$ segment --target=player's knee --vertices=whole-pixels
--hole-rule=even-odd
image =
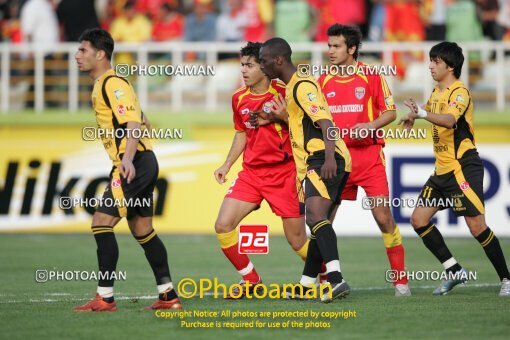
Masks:
[[[227,233],[233,230],[236,227],[231,223],[223,219],[219,218],[218,218],[215,223],[215,232],[219,234],[223,233]]]
[[[153,227],[149,225],[145,225],[135,224],[136,225],[130,224],[128,223],[131,233],[134,237],[138,237],[146,235],[152,232],[153,228]]]
[[[306,234],[304,231],[302,232],[295,233],[291,235],[287,235],[287,241],[293,250],[296,251],[300,250],[306,242],[307,240]]]
[[[486,228],[486,227],[485,223],[479,222],[475,222],[477,223],[472,223],[468,224],[468,227],[473,237],[476,237],[482,233]]]
[[[394,231],[395,227],[395,223],[390,212],[376,217],[376,221],[381,231],[382,232],[387,233],[391,233]]]
[[[417,214],[414,211],[413,214],[411,216],[410,222],[414,229],[416,229],[424,226],[428,224],[429,221],[426,221]]]
[[[318,217],[317,217],[310,213],[307,213],[306,219],[306,223],[309,228],[311,228],[316,224],[322,220]]]
[[[92,218],[92,226],[112,226],[116,224],[116,219],[115,217],[100,213],[95,213]]]

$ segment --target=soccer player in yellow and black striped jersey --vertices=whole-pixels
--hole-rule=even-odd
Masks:
[[[306,222],[311,230],[311,239],[301,281],[302,290],[313,285],[319,272],[322,259],[326,264],[328,281],[331,285],[331,294],[322,294],[321,299],[325,303],[337,298],[341,298],[349,294],[350,288],[341,274],[336,235],[331,224],[339,204],[341,194],[351,170],[351,159],[347,148],[341,139],[328,138],[328,130],[334,126],[328,106],[320,87],[313,77],[300,78],[291,60],[292,51],[288,43],[282,38],[272,38],[264,43],[260,51],[260,64],[263,71],[270,79],[279,78],[286,84],[286,98],[275,99],[271,113],[288,122],[292,148],[298,176],[301,181],[306,180],[305,196],[306,214]],[[295,297],[295,292],[288,292],[290,297]],[[284,116],[287,111],[288,117]]]
[[[84,305],[73,309],[79,311],[116,311],[116,305],[113,295],[113,281],[111,273],[115,272],[119,254],[118,247],[113,229],[122,217],[126,217],[132,234],[142,247],[155,276],[159,295],[157,301],[146,309],[182,309],[179,299],[173,288],[167,258],[166,248],[153,229],[152,222],[153,209],[152,204],[153,192],[158,175],[159,167],[149,139],[144,138],[138,139],[141,134],[128,132],[146,128],[147,121],[142,112],[133,87],[126,79],[117,77],[111,67],[111,59],[115,43],[107,31],[100,29],[92,29],[84,32],[79,39],[80,45],[75,57],[80,70],[88,73],[95,80],[92,96],[92,101],[98,128],[104,130],[102,142],[113,164],[109,183],[103,195],[102,203],[93,215],[92,230],[96,241],[99,270],[102,274],[98,284],[96,297]],[[112,205],[106,207],[105,202],[116,202]],[[149,206],[144,206],[145,202],[150,202]]]
[[[499,296],[510,296],[510,276],[503,253],[497,238],[486,224],[484,215],[483,182],[484,169],[476,148],[473,121],[474,106],[470,92],[459,79],[464,59],[461,48],[454,42],[443,42],[433,46],[429,54],[430,58],[429,68],[433,79],[438,82],[427,102],[422,109],[411,99],[405,104],[412,110],[399,121],[407,128],[412,128],[415,119],[424,119],[432,123],[434,151],[436,159],[435,171],[425,184],[420,195],[420,205],[412,212],[411,223],[426,246],[443,265],[447,273],[452,274],[434,291],[435,295],[445,295],[455,286],[466,281],[467,271],[454,258],[447,247],[441,234],[431,220],[438,210],[446,209],[445,199],[453,199],[454,203],[452,209],[457,216],[464,216],[471,233],[480,243],[497,272],[502,283]]]

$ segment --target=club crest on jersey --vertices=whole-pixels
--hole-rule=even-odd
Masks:
[[[355,90],[355,95],[358,100],[361,100],[365,95],[365,88],[361,87],[356,87]]]
[[[111,187],[114,188],[119,188],[121,185],[121,180],[119,179],[113,179],[111,182]]]
[[[463,181],[459,186],[462,191],[465,191],[469,189],[470,187],[469,183],[467,181]]]
[[[270,113],[273,106],[273,103],[271,102],[265,102],[262,107],[262,110],[266,113]]]
[[[318,106],[314,105],[311,105],[310,109],[310,113],[312,114],[316,114],[319,110]]]
[[[124,97],[125,95],[124,91],[121,89],[117,89],[119,90],[114,90],[113,92],[117,100],[118,100]]]
[[[246,108],[242,110],[241,113],[243,115],[248,114],[250,111],[250,109]]]
[[[336,92],[332,91],[330,92],[328,92],[326,96],[328,98],[334,98],[336,96]]]
[[[119,105],[117,108],[117,111],[119,115],[124,115],[126,113],[126,109],[123,105]]]
[[[309,101],[315,101],[317,98],[315,94],[315,93],[310,92],[307,94]]]

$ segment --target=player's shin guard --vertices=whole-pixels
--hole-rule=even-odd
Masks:
[[[177,297],[177,296],[173,290],[173,287],[168,262],[166,248],[154,230],[145,235],[141,236],[135,236],[135,238],[145,251],[145,255],[151,267],[155,277],[160,298],[166,293],[170,292],[165,299],[171,299]]]
[[[217,237],[220,243],[221,248],[223,252],[227,258],[234,266],[239,273],[243,278],[243,280],[251,282],[259,282],[260,278],[253,265],[246,254],[240,254],[238,248],[238,237],[237,230],[235,229],[230,232],[226,233],[218,233]]]
[[[118,246],[112,226],[93,226],[92,230],[97,246],[97,254],[99,271],[102,275],[98,282],[97,293],[102,297],[108,300],[107,302],[113,301],[113,288],[114,282],[112,273],[115,272],[117,263],[118,262],[119,252]]]
[[[309,245],[310,241],[308,239],[303,246],[298,250],[295,250],[295,252],[302,260],[306,262],[307,255],[309,247]]]
[[[324,220],[317,223],[311,227],[311,231],[315,238],[322,257],[326,265],[328,276],[328,281],[332,283],[340,283],[343,279],[340,268],[336,234],[329,220]]]
[[[462,269],[462,268],[453,257],[451,253],[446,245],[442,236],[439,231],[433,223],[429,223],[428,225],[415,229],[415,231],[420,237],[427,248],[433,253],[436,258],[440,261],[447,272],[456,272]]]
[[[493,265],[498,274],[501,281],[505,278],[510,279],[510,274],[507,267],[506,261],[499,242],[497,238],[491,229],[488,226],[483,232],[479,234],[476,238],[483,248],[487,256]]]
[[[408,281],[406,277],[400,274],[405,271],[405,259],[404,248],[402,244],[402,240],[400,232],[398,226],[395,226],[395,229],[393,233],[382,233],[383,240],[385,245],[387,254],[390,264],[390,268],[394,271],[399,273],[396,277],[399,279],[392,283],[395,285],[400,284],[407,284]]]

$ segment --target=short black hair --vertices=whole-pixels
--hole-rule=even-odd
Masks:
[[[460,78],[461,73],[464,60],[464,57],[462,52],[462,48],[453,42],[444,41],[432,47],[429,53],[430,60],[440,59],[444,61],[448,66],[454,69],[453,73],[456,78]]]
[[[262,43],[258,42],[248,42],[246,46],[242,47],[240,51],[240,55],[241,57],[245,56],[254,57],[256,62],[260,64],[259,53],[262,46]]]
[[[89,41],[93,47],[97,50],[103,50],[105,53],[108,60],[111,60],[114,48],[114,41],[109,32],[103,29],[97,28],[91,28],[93,29],[88,29],[84,31],[81,35],[78,40],[80,42],[85,41]]]
[[[132,0],[129,0],[124,4],[123,9],[126,9],[124,10],[135,8],[136,2]]]
[[[328,36],[343,36],[345,39],[348,50],[349,49],[355,46],[356,50],[353,56],[356,61],[358,59],[359,51],[361,47],[362,41],[362,35],[361,31],[358,26],[354,25],[344,25],[336,23],[328,28],[327,33]]]
[[[269,39],[262,44],[262,47],[269,47],[270,49],[270,55],[273,57],[281,56],[285,59],[284,60],[290,63],[291,63],[291,60],[292,50],[290,46],[287,41],[281,38],[277,37]]]

